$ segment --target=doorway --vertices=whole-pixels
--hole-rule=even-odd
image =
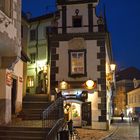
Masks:
[[[17,91],[17,79],[15,79],[13,78],[12,88],[11,93],[11,110],[13,116],[16,112],[16,105]]]
[[[82,104],[82,121],[86,122],[86,124],[84,125],[91,126],[91,102],[86,102]]]

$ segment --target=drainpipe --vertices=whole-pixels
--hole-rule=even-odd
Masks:
[[[39,59],[38,52],[38,31],[40,23],[40,21],[39,21],[36,28],[36,46],[35,44],[36,47],[37,59]]]

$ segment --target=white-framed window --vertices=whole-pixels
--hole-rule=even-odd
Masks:
[[[12,0],[0,0],[0,10],[4,13],[9,17],[11,17],[12,13],[11,15],[12,9]]]
[[[86,74],[86,50],[69,50],[69,75],[72,76],[85,76]]]

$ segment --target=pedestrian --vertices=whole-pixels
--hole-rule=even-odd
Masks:
[[[130,112],[128,114],[130,124],[132,121],[132,112]]]
[[[122,111],[120,115],[122,121],[123,121],[124,115]]]

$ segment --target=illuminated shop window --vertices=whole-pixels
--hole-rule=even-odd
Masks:
[[[12,7],[11,4],[12,6],[12,0],[0,0],[0,10],[5,13],[8,17],[11,17],[11,13],[12,9],[11,11]]]
[[[86,74],[86,50],[80,50],[72,51],[74,50],[69,50],[69,75],[72,76],[85,76]]]
[[[27,87],[33,87],[34,85],[34,76],[28,76],[27,79]]]

